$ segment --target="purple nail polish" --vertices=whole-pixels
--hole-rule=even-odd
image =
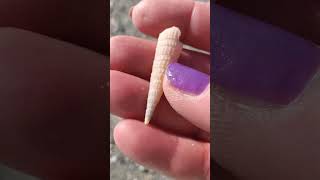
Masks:
[[[168,67],[166,75],[167,75],[167,79],[171,82],[169,83],[176,88],[185,92],[197,95],[201,94],[206,88],[208,85],[210,81],[209,75],[203,73],[191,68],[178,63],[173,63],[168,66]]]
[[[258,21],[252,18],[241,15],[221,7],[217,5],[213,5],[211,10],[213,13],[211,27],[212,30],[211,39],[212,64],[211,73],[213,83],[222,87],[226,90],[242,96],[253,97],[272,103],[281,104],[288,104],[300,94],[308,82],[314,75],[319,67],[320,61],[320,49],[314,44],[283,30],[267,24]]]

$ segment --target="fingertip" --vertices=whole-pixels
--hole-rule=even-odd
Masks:
[[[121,132],[125,132],[126,126],[125,122],[123,121],[119,121],[115,127],[113,133],[114,138],[116,145],[119,145],[122,143],[119,144],[119,142],[121,142],[122,137],[123,133]]]
[[[209,173],[208,170],[210,166],[208,162],[210,156],[208,153],[210,148],[208,143],[200,143],[196,141],[171,135],[150,126],[146,126],[141,122],[133,120],[125,120],[116,125],[114,132],[114,137],[117,145],[124,154],[138,163],[148,167],[152,167],[169,175],[176,177],[180,177],[185,179],[185,177],[203,177]]]
[[[181,30],[182,34],[180,39],[185,43],[198,48],[208,51],[210,48],[210,20],[209,3],[201,3],[197,1],[189,0],[143,0],[133,8],[132,13],[132,22],[140,31],[144,33],[152,36],[157,37],[161,31],[172,26],[176,26]]]
[[[146,10],[149,8],[145,8],[145,1],[141,0],[143,1],[141,1],[130,9],[130,16],[133,24],[136,28],[142,32],[144,32],[143,28],[144,26],[142,25],[148,22],[145,22],[147,18],[146,14]]]
[[[128,14],[130,18],[132,18],[132,14],[134,7],[133,5],[132,7],[130,7]]]
[[[209,75],[192,68],[181,64],[179,63],[171,63],[168,67],[166,73],[166,79],[168,83],[168,87],[181,93],[184,94],[192,96],[198,96],[205,93],[210,83],[210,77]]]
[[[133,9],[132,14],[132,21],[135,26],[142,32],[153,36],[157,36],[162,30],[171,26],[178,26],[183,32],[189,27],[187,27],[189,23],[187,18],[181,18],[189,15],[192,11],[193,6],[195,1],[189,0],[182,0],[184,1],[178,0],[143,0],[138,3]]]
[[[124,143],[122,143],[127,141],[130,142],[135,142],[140,133],[134,133],[135,129],[137,132],[141,127],[140,122],[133,120],[121,120],[123,121],[119,121],[119,123],[115,126],[114,131],[114,137],[116,144],[120,146],[121,147],[123,147]]]
[[[115,70],[123,70],[125,67],[123,61],[128,58],[127,55],[127,53],[119,53],[119,49],[124,49],[122,50],[126,51],[126,44],[130,38],[131,37],[120,35],[118,36],[114,36],[110,38],[110,55],[111,53],[110,60],[110,69]]]
[[[163,87],[164,93],[169,103],[175,111],[200,129],[210,132],[210,76],[206,74],[185,66],[178,63],[172,63],[168,68],[164,80]]]
[[[142,151],[139,145],[139,140],[141,136],[141,133],[139,133],[139,125],[137,121],[131,120],[123,120],[118,123],[114,129],[114,139],[116,144],[121,151],[128,156],[133,159],[139,160],[140,155]],[[137,133],[134,132],[136,131]]]
[[[114,130],[114,137],[116,144],[121,151],[130,158],[139,163],[148,166],[153,167],[157,167],[158,170],[167,169],[169,165],[169,161],[167,159],[171,157],[172,149],[174,143],[175,145],[175,138],[169,136],[161,131],[149,126],[144,125],[144,123],[139,121],[133,120],[123,120],[122,122],[118,123]],[[157,154],[157,156],[154,155]]]

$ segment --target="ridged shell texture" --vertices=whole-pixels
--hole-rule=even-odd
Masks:
[[[180,29],[176,27],[166,28],[163,32],[162,31],[159,35],[156,48],[155,57],[153,63],[149,89],[145,117],[144,121],[147,125],[150,121],[157,105],[158,104],[163,93],[162,84],[166,69],[171,61],[178,58],[180,56],[181,48],[179,41],[181,34]]]

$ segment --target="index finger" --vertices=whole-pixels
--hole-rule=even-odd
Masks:
[[[160,32],[169,27],[174,26],[179,27],[182,33],[182,42],[189,45],[202,50],[209,51],[210,47],[210,3],[198,2],[191,0],[143,0],[137,5],[133,7],[131,14],[134,25],[142,32],[152,36],[157,37]]]

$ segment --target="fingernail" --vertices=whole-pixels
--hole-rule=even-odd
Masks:
[[[212,71],[213,83],[239,96],[251,97],[271,103],[286,105],[293,101],[303,90],[308,82],[315,74],[320,64],[320,49],[316,47],[313,43],[307,41],[302,38],[276,27],[236,13],[227,9],[215,5],[214,9],[215,15],[213,16],[212,33],[212,59],[213,64]]]
[[[128,14],[130,18],[132,18],[132,14],[134,7],[133,5],[131,8],[130,6],[129,13],[130,14]]]
[[[178,63],[173,63],[168,66],[168,68],[166,74],[167,78],[169,81],[171,86],[172,86],[184,92],[189,93],[196,95],[198,95],[202,93],[206,88],[209,85],[210,79],[209,75],[206,74],[191,68]]]

